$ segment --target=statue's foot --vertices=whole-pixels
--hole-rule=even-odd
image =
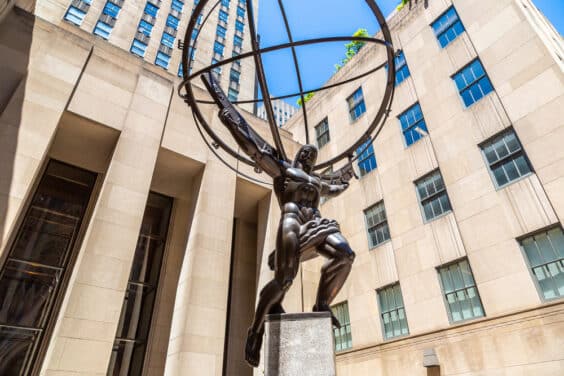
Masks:
[[[312,311],[315,312],[329,312],[331,315],[332,325],[338,329],[340,329],[341,325],[339,321],[334,315],[329,305],[323,304],[315,304],[313,307]]]
[[[260,360],[260,354],[262,343],[263,336],[264,332],[255,332],[249,327],[246,343],[245,350],[245,355],[247,363],[253,367],[258,367]]]
[[[270,308],[269,313],[270,314],[282,314],[286,313],[286,312],[280,303],[277,303]]]

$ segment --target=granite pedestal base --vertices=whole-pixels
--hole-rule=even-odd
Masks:
[[[308,313],[273,315],[267,316],[265,330],[265,376],[336,376],[335,366],[334,345],[331,317],[329,313]]]

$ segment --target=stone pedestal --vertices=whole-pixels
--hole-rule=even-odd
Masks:
[[[333,333],[330,313],[309,313],[274,315],[267,315],[265,331],[265,376],[336,376]]]

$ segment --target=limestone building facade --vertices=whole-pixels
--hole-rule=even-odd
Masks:
[[[167,71],[154,63],[160,45],[157,37],[148,44],[144,60],[130,52],[137,25],[116,23],[108,41],[92,33],[107,2],[94,0],[80,27],[63,20],[71,5],[67,2],[19,0],[0,26],[0,375],[261,375],[243,364],[243,344],[258,290],[271,276],[266,260],[274,245],[280,210],[265,177],[240,164],[239,171],[264,182],[250,180],[225,167],[202,143],[190,112],[176,92],[178,52],[173,53]],[[414,2],[389,18],[398,53],[394,106],[385,127],[357,165],[359,177],[344,194],[321,204],[323,215],[338,219],[357,256],[349,280],[335,301],[334,310],[345,326],[335,333],[338,375],[562,375],[564,368],[564,236],[561,230],[564,216],[564,86],[562,41],[529,0],[430,0]],[[311,135],[316,135],[322,161],[349,146],[364,130],[377,109],[386,73],[381,71],[319,94],[308,103]],[[288,311],[309,310],[314,302],[322,259],[305,262],[284,303]],[[383,61],[384,51],[367,45],[330,80],[344,80]],[[280,130],[290,156],[305,140],[298,113]],[[230,140],[212,106],[203,105],[204,115],[216,132]],[[268,126],[243,108],[243,114],[267,140]],[[166,25],[165,18],[157,21],[153,34],[160,36]],[[138,3],[133,13],[138,17],[146,5]],[[163,0],[159,9],[172,9],[173,4]]]

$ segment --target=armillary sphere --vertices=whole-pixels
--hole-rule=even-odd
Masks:
[[[215,1],[208,12],[204,15],[204,9],[211,0],[201,0],[195,8],[188,25],[184,39],[191,42],[183,47],[182,64],[183,79],[178,88],[178,92],[191,109],[199,132],[208,147],[227,167],[248,178],[266,184],[270,184],[242,173],[232,166],[216,152],[220,148],[238,160],[255,168],[255,172],[260,172],[254,161],[231,148],[213,131],[200,110],[200,104],[215,104],[211,101],[196,99],[193,89],[193,80],[215,69],[242,59],[252,58],[256,67],[257,80],[263,99],[232,101],[234,105],[264,102],[271,134],[280,158],[289,161],[285,151],[274,116],[272,101],[278,99],[284,99],[298,96],[301,97],[306,143],[310,142],[307,111],[307,104],[304,97],[306,93],[319,92],[355,81],[386,67],[386,88],[379,108],[367,129],[361,137],[341,153],[329,159],[316,164],[313,170],[320,170],[331,166],[345,159],[352,163],[368,148],[380,132],[390,112],[395,87],[395,54],[389,29],[384,16],[374,0],[364,0],[378,22],[383,39],[370,37],[334,36],[294,41],[282,0],[278,1],[289,42],[282,44],[260,48],[255,23],[252,0],[246,0],[246,7],[251,45],[251,51],[230,57],[192,73],[189,68],[192,56],[197,46],[200,30],[196,28],[199,15],[204,16],[200,29],[204,27],[209,17],[222,0]],[[295,47],[324,43],[358,41],[380,45],[386,49],[386,61],[367,71],[345,80],[311,90],[304,90]],[[299,92],[271,98],[267,84],[262,57],[264,53],[291,48]],[[363,145],[362,151],[357,149]]]

